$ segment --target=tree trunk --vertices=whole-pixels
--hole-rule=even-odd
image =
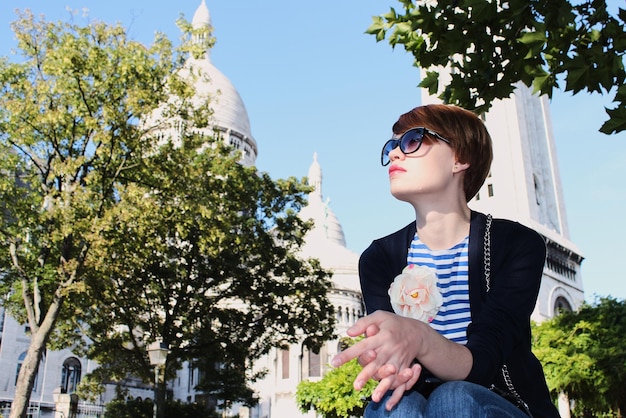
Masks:
[[[564,392],[560,392],[558,396],[558,407],[561,418],[570,418],[571,416],[571,412],[569,396]]]
[[[60,308],[62,303],[62,298],[55,298],[55,302],[50,307],[42,324],[32,332],[30,344],[25,358],[21,366],[16,384],[15,392],[10,412],[9,418],[26,418],[27,411],[30,403],[30,398],[37,373],[39,364],[41,360],[48,341],[60,312]]]

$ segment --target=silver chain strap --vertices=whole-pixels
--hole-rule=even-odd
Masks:
[[[484,271],[486,292],[490,292],[491,278],[491,227],[493,219],[491,214],[487,215],[484,239]],[[503,380],[509,392],[515,399],[523,410],[531,417],[532,416],[526,403],[516,390],[513,384],[506,364],[504,364],[501,369]]]
[[[502,367],[502,375],[506,386],[509,391],[513,396],[520,404],[526,412],[530,415],[529,407],[516,390],[513,384],[506,363]]]
[[[488,213],[487,217],[485,230],[484,241],[484,268],[486,291],[489,292],[490,290],[491,262],[491,233],[492,215]]]

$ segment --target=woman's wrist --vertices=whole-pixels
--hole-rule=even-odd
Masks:
[[[417,361],[437,377],[443,380],[463,380],[469,375],[473,362],[470,350],[463,345],[449,340],[441,335],[427,324],[417,321],[413,326],[419,339],[416,344],[418,348],[416,356]]]

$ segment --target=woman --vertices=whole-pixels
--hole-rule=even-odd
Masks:
[[[531,352],[530,316],[536,303],[546,252],[545,243],[537,233],[515,222],[495,219],[469,209],[467,203],[479,190],[488,174],[492,158],[491,139],[482,121],[473,113],[454,106],[430,105],[416,108],[401,116],[393,127],[394,137],[383,146],[381,163],[389,166],[390,189],[393,196],[412,205],[417,219],[397,232],[373,242],[361,256],[359,267],[362,291],[368,314],[347,331],[350,336],[366,335],[364,339],[333,358],[334,367],[357,357],[363,368],[353,384],[358,391],[371,378],[379,381],[364,415],[368,417],[558,417],[558,413],[550,398],[541,365]]]

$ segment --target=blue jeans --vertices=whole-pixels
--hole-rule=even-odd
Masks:
[[[453,381],[444,383],[434,390],[428,398],[415,391],[408,391],[396,406],[390,411],[385,410],[385,402],[392,395],[389,391],[379,403],[370,402],[365,411],[364,418],[379,418],[383,417],[406,418],[529,418],[526,414],[506,399],[484,387],[473,383],[462,381]]]

